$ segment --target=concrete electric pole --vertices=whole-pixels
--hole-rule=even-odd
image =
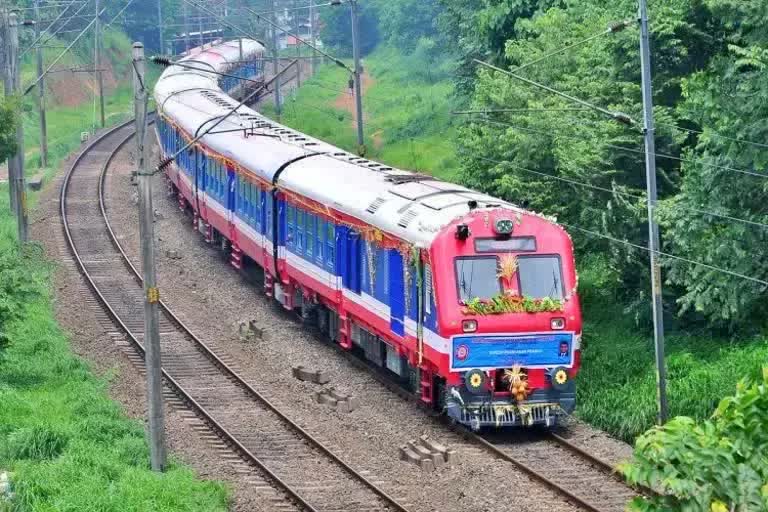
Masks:
[[[350,0],[351,17],[354,66],[354,86],[356,107],[358,152],[362,157],[365,153],[363,117],[362,96],[362,68],[360,58],[360,38],[358,16],[358,4],[357,0]]]
[[[159,46],[159,52],[162,56],[166,51],[164,39],[164,32],[162,12],[162,0],[157,0],[157,10],[158,24]]]
[[[147,124],[147,91],[145,85],[145,71],[144,48],[142,43],[136,41],[133,45],[133,76],[137,150],[136,166],[138,185],[140,233],[144,295],[144,330],[145,364],[147,380],[148,417],[151,466],[154,471],[164,471],[166,464],[166,455],[163,411],[161,357],[159,327],[159,292],[156,282],[154,243],[154,218],[152,202],[151,183],[152,173],[147,171],[147,154],[145,143]]]
[[[312,77],[316,74],[317,59],[316,43],[315,20],[315,5],[314,0],[310,0],[309,7],[310,38],[310,40],[312,47],[311,70]]]
[[[664,424],[667,420],[668,411],[666,391],[666,383],[664,325],[662,303],[662,287],[661,270],[659,262],[660,241],[659,230],[655,217],[657,198],[655,149],[655,131],[653,113],[653,107],[649,37],[647,5],[647,0],[639,0],[639,20],[641,32],[640,43],[643,109],[644,117],[645,154],[646,166],[648,223],[654,329],[655,352],[657,369],[658,417],[659,424]]]
[[[17,150],[15,155],[8,160],[9,175],[9,181],[12,197],[12,207],[17,220],[17,229],[19,244],[28,242],[28,223],[26,193],[26,183],[24,169],[25,164],[24,155],[23,121],[20,115],[16,130],[16,138]],[[8,19],[7,44],[6,60],[8,64],[7,69],[12,91],[16,96],[21,97],[21,75],[19,67],[19,22],[16,13],[11,13]]]
[[[279,50],[278,43],[277,20],[275,0],[270,0],[271,9],[272,31],[273,61],[273,72],[276,77],[278,77],[280,71],[278,54]],[[280,89],[280,77],[274,81],[274,95],[276,115],[279,121],[281,117],[282,103]]]
[[[101,67],[101,34],[100,11],[100,0],[95,0],[95,5],[96,9],[94,29],[94,40],[95,46],[94,65],[97,79],[99,103],[100,107],[100,125],[103,129],[105,126],[105,105],[103,83],[103,75]]]
[[[37,76],[41,77],[37,85],[38,91],[38,103],[40,126],[40,145],[41,167],[47,167],[48,163],[47,126],[46,116],[45,93],[45,82],[43,70],[43,51],[40,39],[40,25],[39,0],[34,0],[35,29],[35,40],[38,41],[36,48],[36,58]]]
[[[182,0],[182,12],[184,31],[185,53],[188,53],[190,49],[189,30],[189,17],[188,6],[186,1]]]

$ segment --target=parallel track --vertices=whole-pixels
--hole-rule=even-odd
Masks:
[[[160,325],[164,381],[212,430],[245,460],[258,468],[261,475],[281,492],[272,499],[274,510],[298,509],[312,511],[352,511],[356,512],[390,510],[407,512],[406,507],[348,464],[295,423],[246,382],[187,328],[162,302]],[[134,349],[143,356],[143,294],[138,273],[125,254],[109,224],[104,201],[104,175],[117,152],[133,138],[133,123],[127,122],[112,129],[93,141],[75,160],[64,178],[60,199],[60,210],[66,239],[73,256],[94,293],[119,328],[127,334]]]

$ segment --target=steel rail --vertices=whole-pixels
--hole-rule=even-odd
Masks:
[[[403,512],[409,511],[375,484],[358,472],[288,417],[251,386],[236,372],[225,363],[203,342],[161,301],[162,310],[177,326],[180,331],[191,339],[205,356],[218,367],[238,386],[276,415],[290,428],[341,467],[354,478],[361,482],[394,509]],[[71,232],[66,210],[66,201],[70,179],[85,156],[112,135],[131,124],[133,119],[115,127],[102,134],[85,148],[72,163],[64,178],[60,196],[60,211],[64,231],[68,244],[81,272],[104,307],[119,327],[125,332],[136,349],[143,354],[144,348],[110,304],[88,272],[75,245]],[[233,446],[240,455],[260,468],[272,481],[305,509],[313,512],[317,510],[288,484],[275,474],[256,456],[222,425],[163,368],[163,377],[170,386],[224,441]],[[135,279],[141,284],[141,279],[135,267],[119,243],[107,217],[103,185],[106,172],[117,153],[134,137],[132,133],[121,141],[107,157],[102,167],[98,185],[99,205],[110,239],[123,257],[123,262],[133,273]]]

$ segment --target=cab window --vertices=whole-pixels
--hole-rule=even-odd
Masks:
[[[498,258],[494,256],[492,257],[476,257],[456,258],[455,263],[455,267],[459,298],[460,302],[468,302],[475,298],[486,299],[491,298],[497,295],[501,292],[501,284],[498,275]]]

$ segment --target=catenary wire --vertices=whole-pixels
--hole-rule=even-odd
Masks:
[[[697,161],[690,159],[664,153],[650,153],[657,157],[713,168],[746,175],[764,178],[768,178],[768,173],[763,173],[751,171],[743,169]],[[478,118],[483,122],[505,126],[520,130],[553,138],[562,138],[583,141],[583,139],[572,135],[556,135],[551,132],[524,127],[510,123],[486,118]],[[603,147],[639,154],[644,154],[644,150],[640,150],[606,143],[602,143]]]

